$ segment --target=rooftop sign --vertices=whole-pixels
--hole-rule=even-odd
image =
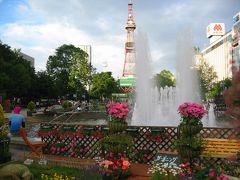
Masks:
[[[225,33],[225,27],[224,23],[210,23],[207,27],[207,38],[209,38],[213,36],[223,36]]]

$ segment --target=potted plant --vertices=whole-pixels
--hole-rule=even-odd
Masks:
[[[33,101],[30,101],[27,106],[28,111],[27,112],[27,116],[32,116],[32,113],[35,112],[36,105],[35,104]]]
[[[203,127],[201,120],[201,119],[207,112],[202,105],[195,103],[186,102],[179,106],[178,111],[181,117],[180,125],[179,126],[179,134],[180,136],[176,143],[176,147],[179,154],[182,162],[189,162],[192,164],[197,158],[198,160],[202,150],[202,142],[201,138],[198,138],[197,135],[201,130]]]
[[[9,151],[9,146],[10,140],[8,136],[9,130],[7,126],[6,127],[4,112],[2,107],[0,103],[0,163],[3,163],[8,161],[11,160],[11,155]]]
[[[130,175],[130,167],[129,169],[130,164],[127,157],[129,156],[131,151],[133,147],[133,140],[132,136],[125,133],[128,125],[127,122],[127,115],[129,111],[127,103],[121,102],[111,102],[106,105],[107,109],[107,113],[109,114],[110,118],[108,123],[109,131],[108,135],[103,138],[99,142],[100,146],[102,147],[103,153],[106,159],[100,163],[99,162],[100,167],[100,171],[104,176],[104,178],[117,179],[122,179],[126,178],[126,176]]]
[[[107,107],[107,111],[110,116],[110,121],[109,119],[108,125],[110,129],[110,131],[116,132],[120,132],[124,130],[126,130],[127,126],[128,126],[127,121],[127,115],[129,111],[128,105],[127,103],[119,102],[110,102],[112,103],[108,103],[106,107]]]

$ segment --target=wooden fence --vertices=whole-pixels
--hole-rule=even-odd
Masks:
[[[44,150],[44,154],[60,155],[69,157],[88,158],[92,158],[101,156],[103,157],[106,152],[99,146],[97,145],[100,140],[110,132],[107,126],[86,126],[71,124],[69,124],[43,123],[45,124],[41,124],[41,129],[39,135],[42,139],[47,145]],[[178,137],[178,127],[150,127],[129,126],[125,133],[130,134],[133,138],[134,142],[133,153],[131,161],[136,162],[143,163],[147,163],[151,162],[159,151],[175,151],[175,142]],[[203,128],[199,135],[204,138],[217,138],[236,139],[238,135],[237,129],[227,128]],[[217,158],[216,161],[220,161]]]

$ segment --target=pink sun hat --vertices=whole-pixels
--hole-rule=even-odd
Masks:
[[[21,110],[21,107],[17,105],[18,106],[15,106],[13,111],[15,114],[19,114]]]

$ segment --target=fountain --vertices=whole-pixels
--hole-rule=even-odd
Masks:
[[[192,102],[201,103],[198,79],[196,69],[193,67],[194,55],[192,38],[190,30],[182,31],[178,36],[176,50],[176,77],[177,81],[176,88],[170,87],[160,88],[160,91],[156,86],[155,88],[152,81],[153,75],[151,65],[151,57],[150,52],[148,48],[148,44],[147,37],[143,32],[139,32],[136,37],[136,101],[130,125],[141,126],[177,126],[179,123],[180,117],[177,113],[177,109],[179,105],[185,102]],[[203,118],[203,122],[204,126],[216,126],[213,110],[211,114]],[[209,123],[209,118],[211,118],[211,123]]]

